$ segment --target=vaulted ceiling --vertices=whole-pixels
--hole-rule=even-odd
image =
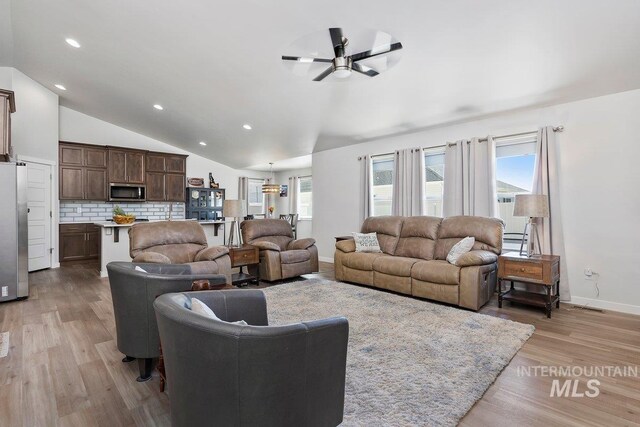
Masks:
[[[636,0],[458,0],[348,1],[252,0],[218,1],[118,0],[82,1],[0,0],[0,64],[13,66],[59,94],[62,105],[238,168],[307,155],[313,152],[393,134],[509,110],[550,104],[640,88],[640,2]],[[309,74],[282,63],[281,55],[331,55],[328,27],[342,27],[353,51],[372,47],[374,30],[384,31],[403,43],[404,48],[394,59],[396,65],[373,79],[354,74],[346,81],[311,81],[324,68],[311,64]],[[64,40],[70,36],[81,44],[80,49],[71,48]],[[53,87],[57,82],[68,88],[63,92]],[[162,104],[164,111],[154,110],[153,104]],[[247,122],[254,128],[249,131],[241,127]]]

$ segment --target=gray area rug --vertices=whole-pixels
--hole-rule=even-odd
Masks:
[[[313,279],[278,285],[264,289],[267,299],[270,324],[279,325],[334,316],[348,317],[350,327],[347,363],[344,426],[455,426],[483,394],[535,330],[533,326],[359,286],[325,280]]]

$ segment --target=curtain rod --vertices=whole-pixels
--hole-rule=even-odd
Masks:
[[[497,136],[492,139],[498,139],[509,138],[513,137],[533,134],[537,134],[537,130],[532,131],[516,133]],[[448,143],[435,146],[426,147],[422,149],[428,149],[443,148],[447,146],[455,146],[455,143]],[[560,125],[552,127],[554,132],[564,132],[564,126]],[[390,153],[384,153],[370,156],[373,158],[374,157],[386,156],[395,154],[392,152]],[[479,139],[479,142],[485,142],[489,139],[487,137]],[[359,156],[357,160],[362,160],[365,156]],[[470,143],[469,139],[466,143]]]

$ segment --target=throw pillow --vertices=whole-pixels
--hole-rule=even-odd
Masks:
[[[217,317],[215,313],[204,303],[200,300],[196,298],[191,298],[191,310],[194,312],[214,320],[223,321]],[[235,322],[227,322],[243,326],[249,325],[243,320]]]
[[[459,257],[465,253],[469,252],[472,249],[475,242],[475,237],[466,237],[454,245],[447,256],[447,261],[450,263],[455,265]]]
[[[354,231],[353,235],[357,252],[374,253],[378,253],[382,252],[375,232],[369,233],[355,233]]]
[[[135,266],[134,270],[140,272],[146,273],[148,272],[139,266]]]

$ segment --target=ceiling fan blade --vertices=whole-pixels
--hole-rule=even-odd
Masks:
[[[357,61],[361,60],[366,59],[380,55],[389,53],[396,50],[402,49],[402,44],[399,42],[397,42],[380,48],[376,48],[371,50],[365,51],[351,55],[352,61]]]
[[[322,80],[333,72],[333,67],[330,67],[324,71],[319,75],[315,78],[314,77],[313,81],[320,81]]]
[[[345,56],[344,55],[343,34],[341,28],[329,28],[332,44],[336,58],[337,57]]]
[[[293,56],[287,56],[283,55],[282,60],[298,61],[304,63],[319,62],[324,63],[328,63],[332,62],[332,59],[320,58],[299,57]]]
[[[355,63],[352,64],[352,69],[357,72],[364,74],[370,77],[374,77],[378,75],[379,73],[375,70],[374,69],[361,64]]]

